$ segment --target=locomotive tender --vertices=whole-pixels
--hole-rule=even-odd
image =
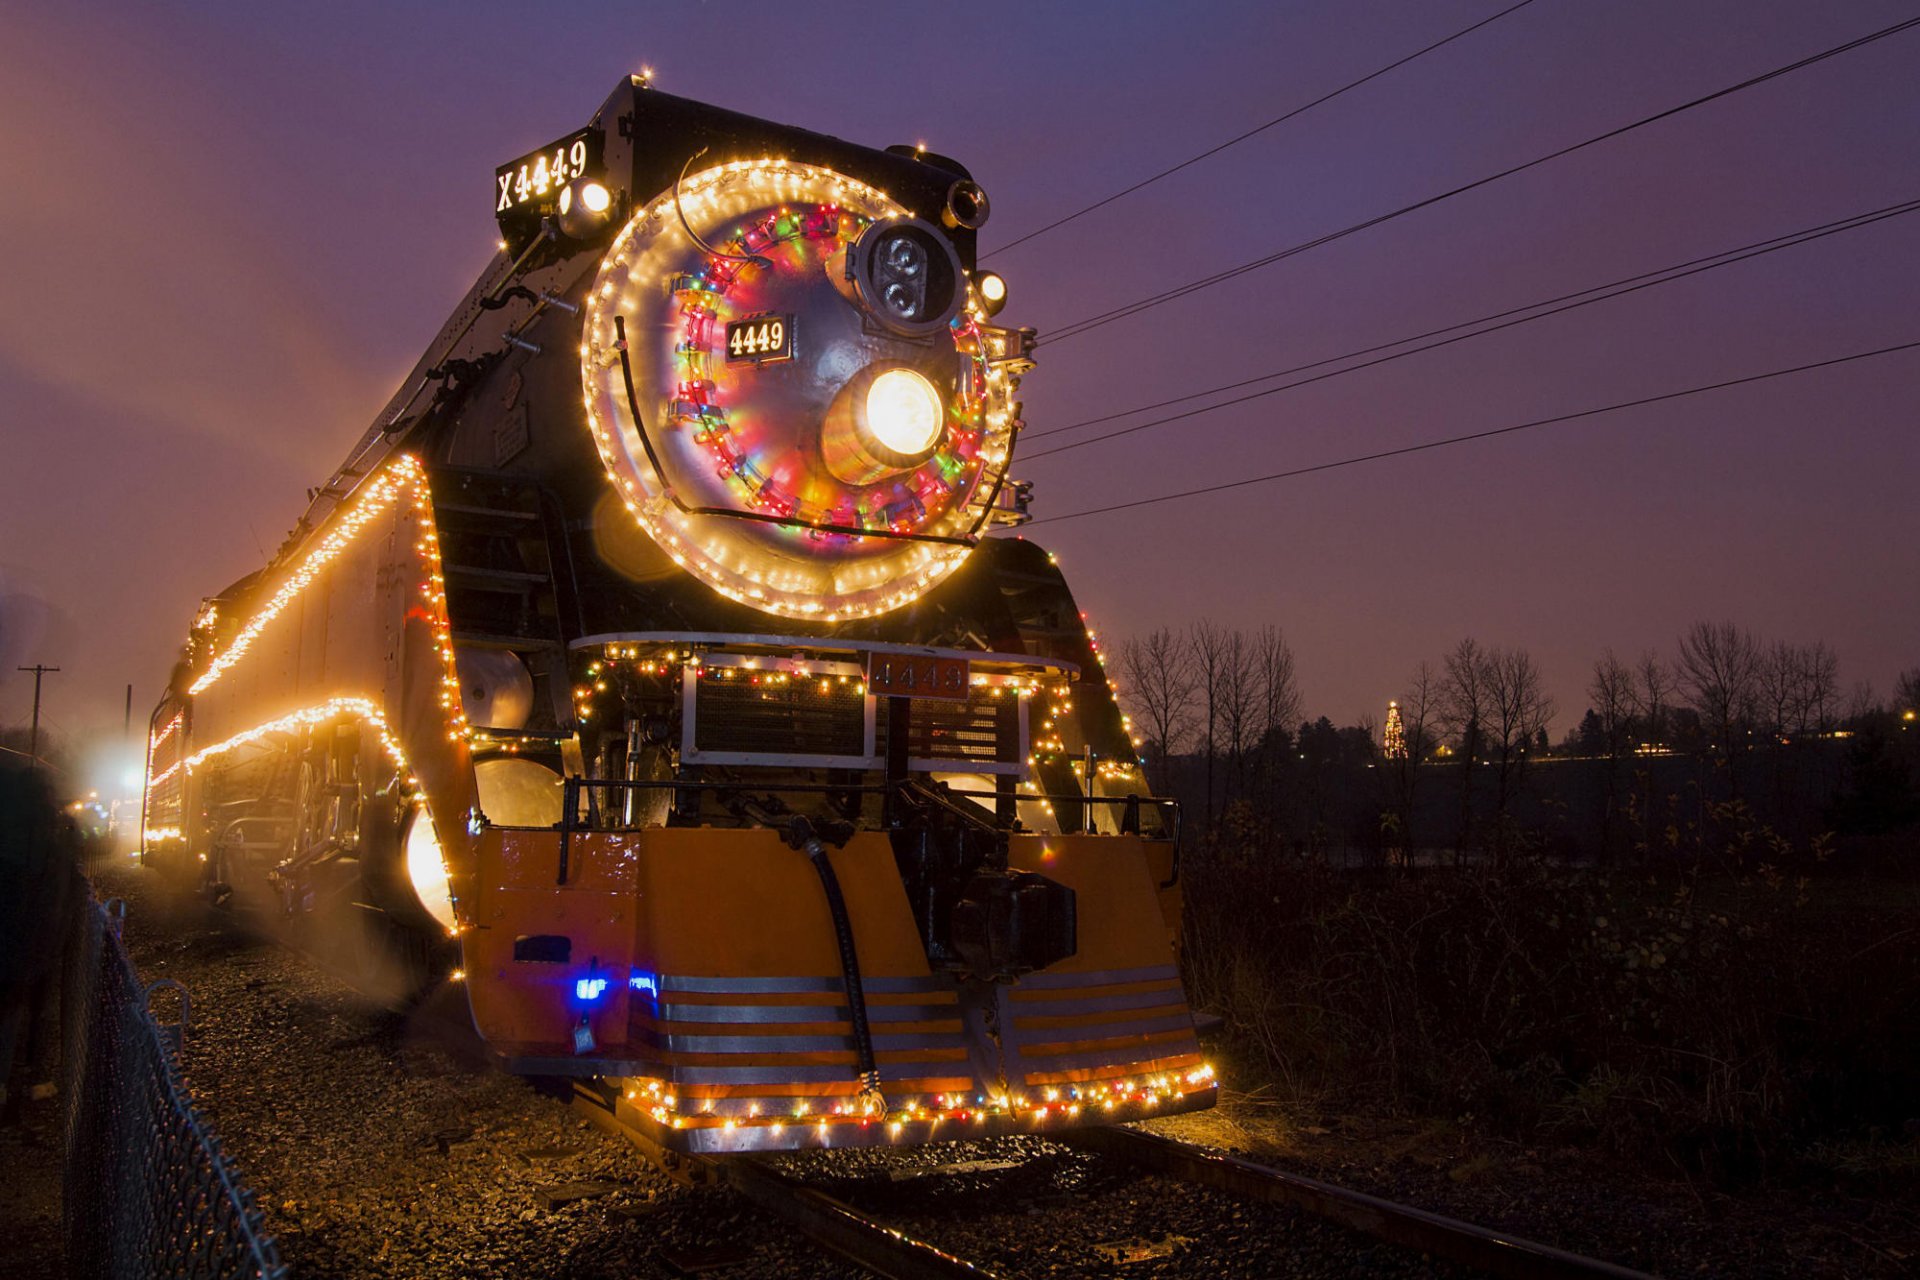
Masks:
[[[206,601],[151,725],[143,858],[182,873],[400,991],[462,980],[479,1034],[511,1071],[575,1077],[662,1147],[699,1153],[904,1142],[1105,1122],[1209,1106],[1216,1094],[1177,971],[1178,869],[1173,806],[1151,798],[1090,635],[1050,555],[1025,539],[983,535],[1024,521],[1029,488],[1008,476],[1034,333],[995,325],[1006,285],[974,262],[988,198],[959,163],[917,148],[871,149],[662,94],[638,76],[622,83],[585,128],[496,171],[501,250],[268,566]]]

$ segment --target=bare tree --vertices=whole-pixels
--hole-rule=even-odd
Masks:
[[[1404,756],[1383,761],[1392,791],[1394,806],[1398,814],[1400,837],[1404,847],[1411,852],[1418,847],[1413,826],[1414,806],[1421,764],[1432,751],[1442,682],[1429,662],[1422,661],[1415,669],[1402,695],[1397,699],[1401,713]]]
[[[1163,626],[1144,637],[1130,637],[1121,649],[1120,666],[1131,701],[1148,733],[1151,749],[1157,758],[1156,780],[1163,792],[1172,793],[1169,758],[1176,753],[1192,727],[1195,713],[1194,698],[1197,683],[1187,638]]]
[[[1688,629],[1679,640],[1677,666],[1678,681],[1709,735],[1712,746],[1728,759],[1739,752],[1745,723],[1756,707],[1762,661],[1760,646],[1750,632],[1731,623],[1698,622]]]
[[[1424,660],[1417,665],[1399,702],[1402,715],[1403,734],[1408,758],[1417,762],[1431,754],[1435,746],[1440,716],[1441,678],[1430,663]]]
[[[1902,712],[1913,712],[1920,711],[1920,666],[1904,671],[1897,677],[1894,696],[1896,709]]]
[[[1300,717],[1303,699],[1298,685],[1294,655],[1281,629],[1269,624],[1255,633],[1251,647],[1255,689],[1259,704],[1256,743],[1258,750],[1260,803],[1271,826],[1277,827],[1281,808],[1281,788],[1289,731]]]
[[[1635,714],[1640,724],[1640,731],[1649,746],[1658,746],[1663,742],[1667,727],[1666,720],[1672,704],[1674,689],[1672,674],[1655,650],[1646,650],[1635,668],[1636,683],[1633,692]]]
[[[1635,701],[1635,673],[1608,648],[1596,662],[1588,688],[1588,694],[1601,727],[1607,761],[1601,828],[1601,848],[1610,857],[1613,851],[1615,818],[1620,806],[1620,760],[1631,750]]]
[[[1754,680],[1756,711],[1762,727],[1767,731],[1771,745],[1779,745],[1780,738],[1791,730],[1799,677],[1799,648],[1788,641],[1776,641],[1759,649]]]
[[[1827,727],[1838,699],[1838,661],[1832,650],[1823,642],[1800,644],[1781,641],[1762,649],[1755,682],[1759,710],[1767,730],[1778,737],[1805,733]]]
[[[1204,723],[1205,783],[1205,810],[1209,835],[1215,827],[1215,766],[1218,755],[1221,689],[1229,664],[1229,642],[1227,632],[1210,620],[1203,619],[1191,625],[1188,636],[1188,647],[1194,663],[1194,671]]]
[[[1631,746],[1632,723],[1636,702],[1633,671],[1620,661],[1610,648],[1596,661],[1587,692],[1600,722],[1609,759],[1616,759]]]
[[[1302,697],[1297,681],[1294,655],[1281,629],[1270,625],[1261,629],[1253,638],[1253,662],[1256,693],[1259,701],[1258,734],[1262,738],[1276,729],[1286,729],[1300,717]]]
[[[1260,737],[1261,698],[1253,660],[1253,647],[1243,632],[1236,628],[1225,633],[1222,668],[1216,686],[1219,723],[1232,773],[1230,794],[1246,799],[1248,756]]]
[[[1537,737],[1551,720],[1554,705],[1544,692],[1540,671],[1531,656],[1523,648],[1488,650],[1483,661],[1483,682],[1487,697],[1486,738],[1496,777],[1496,819],[1505,820]]]
[[[1849,693],[1847,700],[1846,720],[1855,722],[1865,719],[1875,714],[1881,709],[1877,696],[1870,681],[1861,680],[1855,683]]]
[[[1801,647],[1798,694],[1796,699],[1795,720],[1796,731],[1801,733],[1826,731],[1832,728],[1839,697],[1838,657],[1823,640]]]
[[[1444,657],[1444,672],[1440,692],[1441,722],[1447,735],[1458,743],[1457,751],[1462,766],[1460,818],[1455,853],[1464,853],[1472,830],[1474,766],[1481,752],[1487,710],[1486,655],[1476,641],[1469,637],[1462,640]]]

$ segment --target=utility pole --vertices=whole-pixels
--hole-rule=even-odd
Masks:
[[[30,761],[33,766],[38,766],[37,747],[41,697],[41,684],[44,674],[59,672],[60,668],[37,664],[30,667],[22,666],[17,669],[22,672],[32,672],[35,677],[34,696],[30,735]]]

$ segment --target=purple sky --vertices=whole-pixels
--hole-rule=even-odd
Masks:
[[[1506,1],[910,6],[724,3],[580,6],[564,18],[525,4],[107,6],[27,0],[10,6],[0,53],[0,242],[7,246],[0,328],[0,722],[24,722],[32,691],[17,662],[54,662],[46,717],[62,731],[118,724],[125,683],[145,717],[198,599],[262,563],[492,252],[491,168],[582,123],[622,74],[651,64],[663,89],[875,145],[916,140],[966,161],[993,197],[988,249],[1502,8]],[[1188,502],[1042,527],[1095,623],[1109,637],[1197,618],[1286,628],[1311,708],[1345,722],[1380,711],[1413,666],[1466,636],[1532,650],[1560,707],[1555,736],[1579,718],[1588,668],[1600,649],[1664,648],[1694,619],[1735,619],[1770,637],[1831,642],[1848,686],[1920,663],[1920,437],[1915,436],[1919,352],[1779,382]],[[1311,360],[1920,196],[1920,29],[1049,349],[1024,391],[1037,430]],[[1508,18],[1135,196],[991,260],[1012,284],[1007,320],[1046,330],[1340,227],[1910,16],[1912,4],[1540,0]],[[1024,467],[1043,517],[1920,339],[1920,213],[1631,297]]]

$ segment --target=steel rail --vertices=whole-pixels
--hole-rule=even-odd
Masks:
[[[726,1185],[751,1202],[788,1222],[821,1246],[867,1270],[890,1280],[990,1280],[994,1274],[871,1218],[839,1200],[797,1182],[752,1159],[731,1159],[720,1166]]]
[[[575,1080],[571,1100],[574,1110],[599,1128],[626,1139],[646,1161],[667,1177],[688,1185],[720,1185],[787,1222],[823,1248],[886,1280],[997,1280],[994,1274],[877,1220],[750,1157],[718,1158],[663,1149],[635,1124],[632,1106],[604,1083]]]
[[[1059,1140],[1074,1147],[1119,1158],[1173,1178],[1247,1198],[1288,1205],[1392,1243],[1470,1266],[1507,1280],[1655,1280],[1650,1274],[1566,1251],[1514,1235],[1131,1128],[1114,1126],[1079,1130],[1060,1135]]]

